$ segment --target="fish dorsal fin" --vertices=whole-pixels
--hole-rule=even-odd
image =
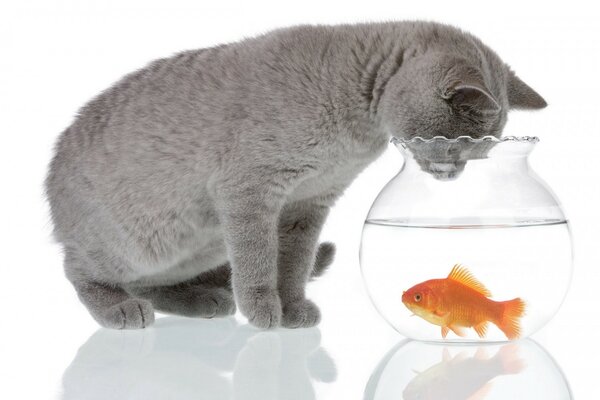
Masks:
[[[447,278],[460,283],[480,293],[486,297],[492,297],[491,292],[480,282],[473,276],[467,268],[459,264],[455,264]]]

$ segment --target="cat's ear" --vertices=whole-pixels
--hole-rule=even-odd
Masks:
[[[541,109],[546,107],[547,105],[546,101],[536,92],[515,75],[512,71],[510,71],[507,89],[508,100],[510,108],[519,109]]]
[[[484,115],[495,115],[501,111],[501,107],[495,99],[494,97],[485,86],[472,83],[459,83],[450,89],[443,97],[456,109],[463,112],[472,113],[473,112]]]

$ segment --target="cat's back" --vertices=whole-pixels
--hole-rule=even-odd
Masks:
[[[173,126],[193,117],[198,123],[205,122],[209,124],[233,118],[241,103],[249,111],[260,111],[260,104],[274,104],[281,99],[293,97],[314,100],[319,90],[324,91],[323,81],[333,81],[340,71],[334,67],[348,61],[343,59],[352,53],[351,47],[366,48],[373,35],[392,38],[405,23],[384,23],[351,25],[303,25],[273,30],[261,35],[214,47],[184,51],[152,62],[120,79],[87,103],[79,110],[73,123],[63,134],[57,150],[66,147],[76,147],[75,151],[79,154],[109,130],[117,130],[122,138],[131,130],[149,131],[151,127],[162,128],[162,123]]]
[[[78,111],[72,124],[62,135],[57,147],[58,152],[72,147],[79,154],[112,128],[119,131],[124,136],[131,130],[136,130],[136,121],[143,125],[143,131],[165,122],[172,126],[181,125],[181,120],[192,115],[199,120],[215,123],[217,118],[226,119],[232,108],[230,102],[238,102],[248,96],[269,90],[264,84],[291,78],[290,70],[300,71],[302,64],[307,62],[309,52],[317,50],[317,43],[324,40],[331,28],[302,26],[277,30],[255,37],[213,47],[183,51],[172,56],[152,61],[145,66],[126,75],[88,102]]]
[[[102,158],[111,154],[116,158],[131,157],[130,148],[139,149],[133,155],[141,156],[143,150],[155,150],[161,140],[176,138],[180,147],[199,150],[207,148],[214,152],[218,147],[227,147],[227,130],[245,130],[250,125],[270,123],[280,128],[300,128],[298,124],[324,113],[324,104],[333,100],[359,103],[364,99],[353,97],[351,92],[358,86],[369,63],[369,57],[380,49],[414,41],[424,43],[444,40],[446,46],[461,47],[461,43],[477,40],[453,27],[435,23],[415,21],[328,26],[324,25],[304,25],[276,30],[237,42],[204,49],[186,51],[154,61],[142,68],[125,76],[81,108],[72,125],[62,134],[57,146],[57,162],[72,162],[83,159],[90,164],[100,157],[102,162],[115,161]],[[356,104],[338,104],[335,108],[352,107]],[[278,112],[283,105],[287,113]]]
[[[209,48],[185,51],[172,56],[153,61],[144,67],[126,75],[83,106],[78,112],[71,126],[62,133],[56,145],[56,156],[51,168],[64,164],[82,163],[88,167],[94,164],[114,166],[125,160],[135,161],[135,156],[141,157],[139,162],[153,164],[155,159],[142,159],[153,153],[167,140],[177,140],[178,147],[201,151],[205,149],[210,154],[217,150],[224,151],[228,141],[227,132],[237,125],[241,128],[246,124],[263,124],[269,117],[273,124],[290,122],[289,115],[281,115],[273,110],[285,102],[290,108],[294,102],[311,104],[326,90],[315,78],[323,65],[325,49],[332,46],[331,38],[336,30],[331,27],[300,26],[272,31],[263,35]]]

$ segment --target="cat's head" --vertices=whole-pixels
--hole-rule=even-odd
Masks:
[[[396,74],[390,78],[380,102],[378,112],[382,126],[390,135],[407,139],[417,136],[428,138],[439,136],[450,138],[461,136],[468,136],[478,138],[485,136],[500,136],[507,120],[507,114],[510,109],[540,109],[546,106],[545,100],[531,88],[517,77],[512,70],[488,49],[487,57],[483,58],[468,57],[440,52],[430,52],[407,59]],[[444,163],[434,161],[440,156],[436,154],[414,154],[423,169],[436,175],[435,168]],[[449,162],[443,165],[444,173],[453,165]],[[455,167],[463,169],[464,163],[457,163]]]

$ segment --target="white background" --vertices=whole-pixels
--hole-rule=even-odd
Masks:
[[[97,1],[4,1],[0,6],[0,188],[0,255],[0,398],[56,398],[62,396],[61,377],[79,349],[98,328],[78,300],[62,272],[60,248],[51,241],[47,207],[43,199],[42,184],[53,143],[81,105],[123,75],[152,60],[185,49],[209,46],[264,32],[272,28],[302,23],[330,23],[410,19],[425,19],[451,23],[476,34],[514,68],[520,77],[545,97],[550,107],[538,113],[512,113],[504,134],[540,136],[541,140],[530,159],[533,166],[560,197],[572,224],[576,258],[574,279],[568,299],[555,319],[534,337],[559,362],[578,399],[600,398],[597,374],[600,351],[598,347],[600,275],[600,217],[597,206],[600,202],[600,122],[600,15],[591,2],[425,1],[271,1]],[[401,156],[392,148],[359,176],[333,210],[322,236],[337,242],[339,253],[327,276],[311,285],[310,294],[322,307],[321,345],[334,360],[338,376],[332,383],[313,383],[319,398],[362,399],[367,380],[384,354],[402,339],[376,313],[368,301],[359,276],[358,249],[362,224],[373,198],[402,165]],[[199,392],[196,398],[219,398]]]

